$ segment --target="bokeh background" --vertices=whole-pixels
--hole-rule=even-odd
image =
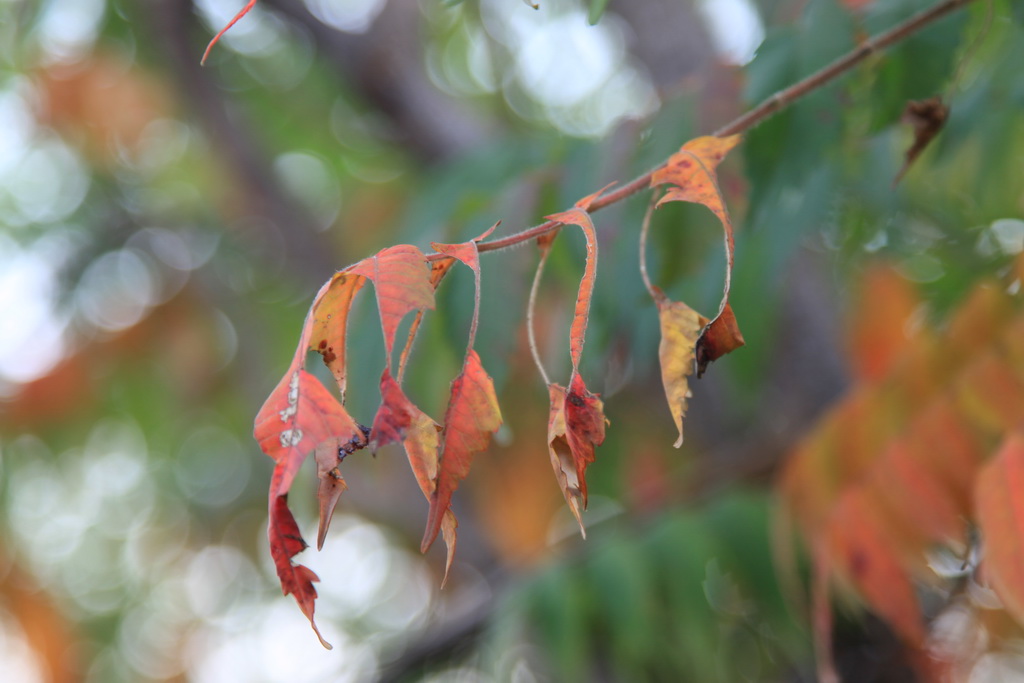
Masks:
[[[250,437],[254,414],[288,365],[311,297],[333,271],[394,243],[468,240],[500,218],[499,234],[525,227],[612,181],[626,181],[755,103],[930,2],[807,0],[541,0],[538,10],[519,0],[261,0],[199,66],[205,44],[242,6],[238,0],[0,0],[0,681],[218,681],[803,681],[813,679],[811,627],[800,605],[783,597],[772,555],[773,476],[785,455],[877,354],[872,311],[896,298],[918,326],[938,323],[983,278],[1004,276],[1024,243],[1024,35],[1019,2],[977,2],[755,130],[722,169],[722,183],[739,226],[732,301],[748,344],[696,382],[684,447],[677,451],[657,372],[657,316],[638,275],[637,234],[647,197],[635,198],[597,214],[602,258],[582,374],[604,398],[612,426],[590,474],[589,540],[582,542],[551,473],[546,449],[547,395],[525,347],[525,301],[538,254],[530,247],[484,256],[481,327],[476,345],[498,388],[506,423],[455,497],[462,538],[448,588],[439,590],[444,548],[417,552],[427,507],[399,450],[354,454],[343,464],[348,486],[323,551],[298,557],[321,576],[318,623],[335,650],[323,651],[291,598],[281,596],[266,542],[266,492],[272,465]],[[668,206],[656,217],[648,253],[655,283],[706,313],[716,310],[723,274],[720,229],[700,207]],[[410,396],[437,417],[462,358],[472,305],[472,277],[454,271],[418,340],[407,381]],[[582,264],[583,242],[568,232],[556,245],[537,309],[541,349],[553,377],[568,377],[567,330]],[[893,637],[883,624],[849,610],[838,625],[837,660],[856,680],[902,680]],[[353,314],[349,411],[368,424],[377,405],[380,346],[371,296]],[[953,104],[948,128],[895,190],[891,184],[913,135],[899,119],[906,100],[938,94]],[[316,523],[314,472],[303,470],[289,500],[308,539]]]

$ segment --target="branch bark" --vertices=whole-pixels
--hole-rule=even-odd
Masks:
[[[744,114],[714,131],[713,135],[723,137],[744,132],[793,104],[803,97],[843,75],[870,56],[896,44],[943,17],[976,0],[944,0],[934,6],[915,15],[885,32],[864,41],[855,49],[793,85],[775,93]],[[589,210],[595,212],[625,199],[649,187],[652,175],[665,166],[666,161],[614,191],[604,195],[593,202]],[[552,220],[509,236],[481,243],[478,247],[480,252],[495,251],[514,246],[536,238],[553,230],[560,225]],[[427,260],[436,260],[444,256],[433,254]]]

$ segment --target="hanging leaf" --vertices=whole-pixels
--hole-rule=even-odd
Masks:
[[[338,385],[342,399],[344,403],[346,390],[346,357],[347,327],[349,315],[354,298],[366,281],[365,277],[346,271],[340,271],[334,275],[320,291],[314,301],[312,308],[313,320],[309,345],[310,349],[320,353],[325,364],[331,371]]]
[[[976,516],[984,542],[984,575],[1011,614],[1019,623],[1024,624],[1024,492],[1024,435],[1018,430],[1007,435],[995,457],[979,472],[975,487]]]
[[[706,319],[684,303],[671,301],[660,289],[654,288],[656,304],[658,308],[661,331],[661,340],[659,348],[659,357],[663,384],[668,404],[680,436],[674,444],[677,449],[681,446],[684,438],[683,419],[686,413],[688,399],[691,395],[688,383],[689,376],[693,373],[697,340],[707,323]]]
[[[477,330],[480,304],[480,278],[479,255],[476,243],[490,234],[495,226],[475,240],[453,245],[433,243],[432,248],[467,265],[474,273],[475,297],[466,355],[462,370],[453,382],[442,433],[442,443],[435,486],[430,501],[430,510],[421,548],[425,552],[433,542],[448,516],[455,517],[450,509],[451,499],[460,482],[468,475],[474,455],[488,448],[491,436],[503,423],[491,377],[485,371],[473,347]],[[454,545],[454,527],[452,527],[452,548]]]
[[[290,559],[307,548],[296,523],[287,505],[287,494],[279,496],[272,495],[269,512],[269,537],[271,552],[284,595],[293,595],[303,613],[307,616],[314,631],[323,646],[328,649],[333,648],[321,635],[314,621],[314,610],[317,593],[312,584],[319,581],[317,575],[306,566],[293,564]],[[277,484],[284,474],[281,469],[275,469],[271,489],[280,488]]]
[[[603,412],[603,404],[597,394],[590,393],[578,371],[587,328],[597,269],[597,248],[596,231],[587,209],[605,188],[576,202],[575,208],[546,217],[550,220],[577,225],[583,230],[586,240],[586,262],[578,293],[570,330],[570,353],[572,368],[568,390],[556,384],[549,384],[549,394],[552,400],[548,435],[549,449],[556,478],[573,513],[583,530],[579,507],[586,509],[588,498],[585,471],[595,459],[595,448],[604,442],[606,421]],[[565,447],[572,461],[572,470],[567,467]],[[555,403],[556,398],[564,394],[560,409]],[[575,478],[568,474],[574,470]]]
[[[338,449],[347,444],[366,445],[366,434],[321,383],[300,366],[306,352],[309,326],[290,369],[263,405],[255,420],[254,435],[262,450],[276,462],[270,490],[270,521],[268,533],[271,552],[284,593],[293,595],[320,638],[313,616],[313,603],[317,594],[311,582],[316,580],[315,574],[302,565],[292,565],[291,558],[307,547],[287,506],[287,494],[298,470],[308,454],[316,449],[327,456],[318,456],[318,473],[321,479],[321,540],[325,533],[335,504],[345,486],[336,470]]]
[[[368,278],[374,283],[385,344],[386,367],[390,367],[395,335],[399,324],[406,314],[413,310],[434,308],[434,289],[431,283],[431,272],[421,251],[412,245],[398,245],[387,249],[348,268],[349,272]]]
[[[416,407],[405,395],[398,384],[391,376],[389,371],[385,370],[381,379],[381,389],[382,403],[375,418],[370,439],[376,448],[392,443],[402,443],[419,486],[428,502],[433,499],[436,488],[440,448],[439,435],[441,428],[431,418]],[[441,529],[447,548],[446,568],[444,578],[445,583],[453,561],[456,545],[456,533],[457,521],[449,509],[441,521]]]
[[[209,43],[205,50],[200,62],[201,65],[204,65],[213,47],[227,31],[231,28],[255,6],[257,0],[249,0],[247,4],[238,12],[224,28],[219,31]]]
[[[743,345],[743,339],[728,301],[734,260],[734,246],[733,227],[718,184],[715,170],[726,155],[742,138],[738,135],[722,138],[705,136],[689,141],[660,168],[652,174],[651,186],[671,185],[658,202],[658,206],[669,201],[682,201],[703,204],[717,216],[723,227],[726,258],[726,272],[722,300],[717,314],[705,328],[697,342],[695,352],[698,377],[702,376],[707,364]]]

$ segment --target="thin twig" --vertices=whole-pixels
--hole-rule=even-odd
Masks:
[[[855,49],[797,83],[771,95],[754,108],[715,131],[713,135],[723,137],[744,132],[791,105],[801,98],[836,79],[870,56],[900,42],[937,20],[976,0],[944,0],[934,6],[915,15],[887,31],[865,41]],[[549,221],[508,236],[479,244],[479,252],[496,251],[523,243],[554,230],[560,223]],[[590,214],[616,203],[648,187],[652,174],[666,165],[662,164],[619,188],[595,200],[589,207]],[[429,255],[427,260],[436,260],[440,255]]]
[[[542,249],[540,260],[538,264],[530,291],[527,309],[527,330],[529,346],[535,363],[543,380],[545,385],[550,385],[551,381],[544,367],[539,351],[535,335],[534,318],[535,305],[540,282],[550,248]]]
[[[657,300],[657,294],[650,279],[647,268],[646,259],[646,248],[647,238],[652,217],[656,202],[653,194],[646,210],[642,223],[639,238],[639,259],[640,273],[645,286],[653,298]]]

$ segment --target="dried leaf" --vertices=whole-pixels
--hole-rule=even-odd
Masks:
[[[386,249],[348,268],[349,272],[366,277],[374,282],[385,344],[386,364],[390,368],[394,340],[398,325],[408,312],[418,309],[434,309],[434,289],[431,283],[431,273],[424,256],[417,247],[409,245],[398,245]]]
[[[390,375],[386,369],[381,379],[382,403],[375,418],[370,440],[377,447],[392,443],[402,442],[418,484],[428,502],[432,500],[436,487],[440,446],[439,435],[440,427],[427,415],[418,409],[404,394],[398,384]],[[457,521],[449,509],[441,521],[441,531],[447,547],[445,582],[453,561],[456,545],[456,533]]]
[[[595,447],[601,445],[605,438],[605,429],[607,422],[603,412],[603,403],[597,394],[591,394],[587,389],[580,375],[574,372],[567,390],[564,405],[564,416],[566,428],[566,439],[572,455],[575,467],[583,508],[587,508],[588,494],[585,473],[586,468],[595,461]]]
[[[549,384],[549,391],[552,401],[549,423],[549,448],[556,477],[573,513],[583,530],[580,514],[580,503],[585,510],[588,499],[585,470],[595,460],[594,448],[604,442],[606,421],[603,412],[603,404],[598,395],[589,393],[578,371],[586,333],[597,268],[597,246],[596,231],[587,210],[594,200],[605,191],[607,187],[579,200],[573,209],[546,217],[550,220],[579,226],[585,234],[587,252],[584,272],[579,289],[570,331],[570,351],[572,371],[567,390],[556,384]],[[560,392],[565,394],[560,408],[554,402]],[[568,469],[567,456],[571,456],[572,470]],[[550,243],[540,245],[546,250]],[[575,470],[575,478],[569,473]]]
[[[425,552],[433,542],[440,529],[445,528],[445,538],[451,551],[455,547],[457,522],[450,508],[451,499],[460,482],[467,476],[474,456],[488,447],[492,433],[500,427],[502,420],[492,380],[483,367],[479,357],[473,348],[478,324],[480,301],[480,271],[477,244],[494,230],[496,224],[478,238],[462,244],[432,244],[434,249],[460,261],[473,270],[475,285],[474,307],[466,355],[461,373],[453,382],[443,430],[443,437],[435,485],[430,498],[430,510],[421,548]],[[451,566],[451,553],[447,564]]]
[[[687,408],[687,400],[691,395],[688,380],[694,369],[696,345],[707,320],[684,303],[672,301],[659,290],[655,290],[661,330],[661,338],[659,352],[662,380],[668,404],[680,436],[674,444],[677,449],[681,446],[684,438],[683,421]]]
[[[723,295],[717,315],[705,328],[697,344],[697,375],[701,376],[709,363],[743,345],[743,340],[728,302],[734,258],[734,246],[733,227],[718,184],[715,170],[726,155],[742,139],[738,134],[725,138],[703,136],[687,142],[666,164],[652,175],[651,186],[672,185],[658,202],[658,206],[669,201],[682,201],[703,204],[718,217],[723,227],[726,258],[726,272]]]
[[[698,378],[702,377],[709,363],[744,345],[745,342],[740,332],[733,311],[727,302],[718,316],[706,326],[696,344],[695,351]]]
[[[908,102],[901,117],[901,122],[911,125],[914,131],[914,140],[910,148],[906,151],[904,163],[893,181],[893,186],[897,185],[913,163],[941,131],[949,117],[949,107],[945,104],[940,96],[934,96],[928,99]]]
[[[309,344],[310,349],[320,353],[325,364],[329,368],[336,379],[343,403],[345,399],[346,387],[346,349],[347,327],[350,310],[355,296],[366,282],[363,276],[340,270],[321,288],[311,308],[313,320]]]
[[[975,486],[976,516],[984,542],[984,572],[988,580],[1008,610],[1019,623],[1024,624],[1024,494],[1024,436],[1017,430],[1007,436],[995,457],[979,473]]]
[[[550,407],[548,427],[548,448],[552,466],[559,486],[572,513],[579,525],[582,536],[586,537],[585,527],[582,521],[581,512],[582,493],[574,459],[566,437],[565,407],[566,397],[566,389],[557,383],[548,385],[550,401]]]
[[[305,357],[315,325],[312,309],[306,319],[298,347],[288,370],[262,406],[255,419],[254,436],[263,452],[275,460],[276,464],[269,492],[270,506],[270,525],[268,531],[271,553],[285,594],[293,594],[313,627],[317,631],[313,616],[316,592],[311,583],[317,578],[307,567],[292,564],[291,558],[306,547],[294,519],[287,508],[287,494],[296,474],[307,456],[319,447],[318,472],[321,478],[321,539],[326,530],[334,505],[345,485],[334,477],[336,470],[325,453],[337,453],[340,446],[347,443],[365,445],[366,433],[349,415],[338,401],[315,377],[304,370]]]
[[[213,47],[228,30],[232,27],[254,7],[256,0],[249,0],[247,4],[239,11],[223,29],[217,33],[207,46],[201,59],[200,65],[204,65]]]
[[[484,369],[476,352],[469,349],[461,374],[452,382],[451,394],[444,421],[443,442],[435,491],[432,496],[427,525],[420,549],[426,551],[436,538],[445,513],[449,513],[452,495],[462,480],[467,476],[474,456],[488,447],[492,433],[500,427],[502,420],[492,380]]]
[[[272,495],[270,502],[268,532],[271,552],[284,595],[293,595],[323,646],[328,649],[333,648],[321,635],[314,621],[314,610],[317,593],[312,584],[319,581],[317,575],[306,566],[293,564],[290,559],[307,548],[307,546],[287,505],[287,494],[278,496]],[[279,466],[275,471],[271,486],[272,491],[279,487],[279,481],[284,474]]]

